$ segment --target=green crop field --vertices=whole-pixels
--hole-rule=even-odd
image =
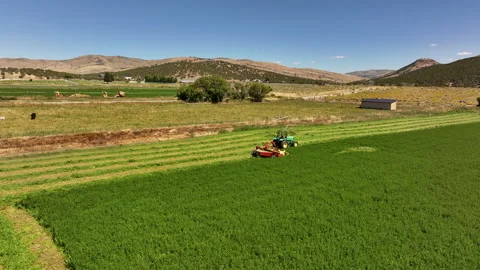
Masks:
[[[119,177],[186,167],[220,161],[248,159],[250,151],[257,145],[270,139],[275,132],[275,128],[265,129],[240,131],[210,136],[152,143],[60,152],[54,153],[0,158],[0,170],[2,174],[0,181],[0,197],[29,193],[33,191],[109,179]],[[299,126],[294,128],[301,144],[304,145],[352,137],[400,132],[465,123],[480,122],[480,115],[476,113],[451,113],[447,114],[425,117],[405,118],[343,124],[315,126]]]
[[[0,87],[0,99],[4,99],[10,97],[27,97],[46,98],[55,99],[55,91],[58,91],[65,96],[62,98],[58,98],[55,100],[68,100],[67,97],[73,94],[78,94],[89,95],[90,97],[97,98],[102,97],[102,92],[105,91],[112,97],[119,91],[126,92],[128,98],[139,98],[172,97],[176,96],[177,89],[173,88],[129,88],[125,87],[105,88],[106,87],[100,88],[78,87],[60,88],[42,87],[36,86],[38,87]]]
[[[46,172],[58,167],[82,177],[83,163],[107,173],[102,164],[121,159],[145,174],[132,176],[120,180],[57,191],[50,191],[29,195],[19,203],[35,216],[52,234],[57,245],[63,248],[69,266],[76,269],[180,269],[203,268],[292,269],[349,269],[353,268],[390,269],[408,268],[429,269],[476,269],[480,267],[480,200],[479,159],[478,114],[453,115],[329,126],[299,129],[297,136],[303,146],[290,150],[288,157],[275,159],[249,159],[245,157],[253,141],[265,139],[267,130],[223,134],[215,137],[159,144],[103,149],[9,159],[2,161],[2,173],[15,173],[2,183],[16,183],[49,175],[43,181],[51,181],[59,171]],[[211,160],[244,159],[155,174],[151,169],[165,163],[176,164],[200,162],[207,158]],[[432,129],[394,133],[428,127]],[[342,138],[346,139],[317,143]]]

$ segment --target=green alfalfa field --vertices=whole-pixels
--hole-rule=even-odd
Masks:
[[[293,149],[287,157],[275,159],[246,159],[190,168],[186,167],[169,171],[130,176],[116,181],[103,182],[54,191],[43,191],[28,195],[17,205],[25,208],[50,231],[57,245],[62,247],[68,266],[75,269],[199,269],[203,268],[292,269],[410,268],[431,269],[476,269],[480,267],[480,167],[479,136],[480,126],[478,122],[408,132],[359,137],[320,143],[312,143]]]

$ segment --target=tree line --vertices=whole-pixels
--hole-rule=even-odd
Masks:
[[[153,75],[155,76],[147,75],[145,77],[145,82],[162,83],[175,83],[178,81],[177,78],[176,78],[172,76],[162,76],[164,75],[159,76]]]
[[[212,76],[205,76],[198,79],[193,83],[182,87],[177,91],[177,99],[191,103],[202,102],[206,102],[217,103],[221,102],[226,98],[237,100],[244,100],[248,98],[255,102],[262,102],[267,94],[272,91],[271,87],[262,83],[257,83],[257,82],[246,84],[236,83],[231,85],[222,77],[216,75]]]

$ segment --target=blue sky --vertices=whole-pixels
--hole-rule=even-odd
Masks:
[[[275,62],[294,67],[308,67],[344,73],[357,70],[376,69],[397,69],[419,58],[428,57],[444,63],[480,54],[480,0],[416,0],[391,1],[387,0],[344,1],[264,0],[220,1],[216,0],[196,1],[152,1],[36,0],[10,1],[0,0],[0,57],[22,57],[40,59],[66,59],[88,54],[118,55],[148,59],[160,59],[179,56],[220,57]]]

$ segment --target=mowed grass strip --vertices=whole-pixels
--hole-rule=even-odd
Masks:
[[[29,195],[20,204],[51,230],[55,232],[55,242],[62,246],[69,259],[69,266],[76,269],[184,269],[197,268],[296,269],[407,268],[430,269],[470,269],[480,265],[479,225],[480,189],[479,166],[480,152],[472,151],[480,142],[478,135],[480,122],[418,131],[347,139],[292,149],[288,157],[280,159],[251,159],[161,173],[130,177],[119,181],[88,185],[55,192],[50,191]],[[349,151],[368,147],[373,151]]]
[[[157,168],[159,171],[169,167],[170,164],[186,164],[195,159],[207,159],[215,156],[218,151],[223,156],[234,155],[239,155],[239,159],[249,157],[248,153],[253,144],[249,141],[238,140],[233,142],[223,141],[222,143],[210,145],[204,143],[194,144],[190,144],[184,148],[175,148],[175,153],[163,150],[159,153],[154,151],[149,153],[139,152],[113,157],[108,160],[87,161],[87,162],[72,161],[67,165],[47,166],[31,169],[12,170],[5,173],[0,185],[0,190],[13,190],[18,189],[25,185],[38,185],[78,178],[96,176],[103,178],[102,174],[107,177],[116,172],[122,172],[131,170],[136,173],[142,170],[150,167]],[[337,133],[322,134],[322,136],[308,133],[303,140],[301,144],[305,144],[355,136],[372,135],[372,128],[376,128],[375,133],[386,133],[399,132],[445,125],[463,123],[474,121],[478,121],[478,117],[472,117],[472,115],[465,114],[454,117],[445,117],[440,122],[438,118],[431,119],[427,122],[425,120],[418,122],[414,120],[398,125],[388,125],[379,129],[374,125],[370,125],[368,129],[352,130],[337,130]]]
[[[235,140],[227,140],[217,144],[207,147],[203,143],[195,144],[190,143],[185,147],[178,146],[172,151],[166,148],[161,149],[157,148],[150,149],[139,152],[130,150],[126,155],[121,155],[110,154],[97,156],[93,159],[73,160],[67,160],[64,165],[58,160],[48,164],[41,163],[39,164],[22,166],[21,170],[15,167],[12,167],[8,169],[2,168],[3,176],[0,186],[15,182],[9,180],[20,179],[24,180],[28,177],[35,177],[42,172],[42,176],[24,182],[33,182],[33,181],[62,176],[57,174],[66,171],[74,171],[102,169],[102,167],[133,163],[137,163],[141,161],[146,161],[156,159],[181,157],[187,154],[192,155],[199,155],[215,151],[229,151],[233,144],[237,148],[244,145],[247,147],[255,145],[239,138]],[[363,135],[361,127],[354,130],[347,130],[337,131],[341,135],[325,132],[320,135],[327,140],[334,138],[338,138],[346,135],[359,136]],[[318,135],[312,132],[307,135],[314,137],[309,139],[306,135],[302,143],[307,143],[321,140]],[[384,132],[392,132],[388,125],[382,125]],[[414,127],[415,121],[409,122],[409,128]],[[365,133],[371,133],[371,127],[367,127]],[[461,122],[461,119],[455,118],[455,123]],[[395,125],[395,128],[404,129],[404,127]],[[425,122],[416,125],[423,127]],[[221,146],[228,146],[223,148]]]
[[[160,170],[167,165],[184,163],[190,161],[203,160],[211,158],[226,157],[233,155],[237,155],[241,158],[246,151],[245,147],[234,148],[228,147],[229,148],[210,149],[206,151],[195,153],[190,153],[186,152],[175,156],[176,157],[165,157],[160,160],[156,157],[152,157],[124,160],[106,164],[100,164],[96,166],[89,166],[69,168],[64,170],[60,170],[48,171],[41,174],[23,175],[18,175],[8,178],[0,183],[0,187],[7,189],[14,187],[15,184],[23,184],[43,181],[61,181],[70,178],[80,178],[93,175],[107,175],[114,172],[122,171],[126,171],[151,167],[156,167]]]
[[[40,165],[52,165],[62,159],[66,162],[77,161],[76,157],[81,157],[86,159],[92,157],[113,157],[117,154],[131,153],[135,151],[160,150],[168,150],[193,144],[205,143],[208,144],[242,138],[256,138],[260,139],[271,138],[274,129],[268,129],[266,130],[256,130],[245,132],[238,132],[221,134],[214,136],[187,139],[178,141],[167,141],[154,143],[126,146],[101,148],[85,150],[69,151],[62,153],[57,153],[34,155],[20,157],[4,158],[0,168],[3,171],[7,171],[11,168],[16,169],[16,166],[21,165],[23,170]],[[331,132],[343,131],[347,134],[353,130],[357,131],[361,129],[370,129],[378,127],[387,127],[391,125],[401,125],[406,123],[411,124],[419,122],[424,123],[429,122],[453,120],[460,120],[464,118],[472,119],[476,119],[476,114],[452,114],[446,115],[427,117],[405,118],[365,122],[317,126],[293,127],[299,135],[318,133],[323,136],[329,136]],[[35,159],[35,163],[29,163],[24,161],[29,158]]]

